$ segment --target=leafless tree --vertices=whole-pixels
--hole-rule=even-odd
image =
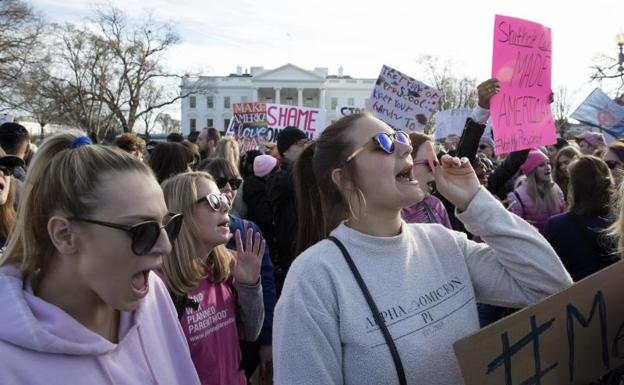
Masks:
[[[422,55],[417,60],[417,62],[424,72],[425,78],[421,80],[442,92],[442,96],[438,106],[440,112],[448,109],[467,108],[472,108],[476,106],[477,100],[477,80],[455,72],[452,60],[447,60],[442,62],[440,58],[429,55]]]
[[[25,2],[21,0],[0,0],[0,91],[0,110],[14,109],[20,106],[20,99],[16,98],[15,85],[21,78],[29,65],[41,59],[38,55],[38,50],[41,46],[40,40],[44,26],[43,18],[37,13]]]
[[[180,121],[172,118],[169,114],[165,113],[161,113],[156,117],[156,121],[159,125],[162,131],[167,134],[176,132],[180,132]]]
[[[612,93],[615,95],[614,100],[621,105],[624,105],[624,72],[619,70],[620,64],[617,57],[603,54],[593,58],[590,67],[591,72],[590,77],[590,82],[594,82],[602,89],[608,93]]]

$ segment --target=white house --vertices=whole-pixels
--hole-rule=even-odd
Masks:
[[[340,106],[365,107],[365,100],[369,98],[375,85],[376,79],[353,78],[343,75],[341,66],[338,71],[338,75],[328,75],[328,68],[316,68],[312,70],[306,70],[292,64],[287,64],[275,69],[265,69],[261,67],[251,67],[249,72],[242,73],[242,67],[237,67],[237,73],[226,76],[202,76],[196,80],[185,80],[181,86],[183,92],[191,87],[200,90],[194,95],[181,100],[181,128],[184,135],[196,130],[200,130],[205,127],[214,127],[222,131],[227,128],[232,116],[232,104],[255,101],[327,109],[327,125],[336,119],[336,108]]]

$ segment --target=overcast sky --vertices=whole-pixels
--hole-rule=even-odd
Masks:
[[[458,72],[482,80],[490,78],[494,15],[499,14],[531,20],[553,28],[553,87],[566,86],[572,95],[572,104],[577,105],[596,86],[587,84],[592,58],[599,54],[617,55],[616,34],[624,32],[624,0],[558,1],[534,0],[416,1],[360,1],[324,0],[306,1],[262,0],[258,1],[236,0],[144,0],[111,1],[133,17],[140,17],[152,9],[156,18],[173,23],[183,41],[169,53],[167,66],[176,71],[200,72],[207,75],[226,75],[236,71],[237,64],[245,68],[255,65],[273,68],[290,62],[303,68],[328,67],[334,75],[340,65],[347,76],[375,78],[384,63],[416,78],[425,78],[418,71],[417,58],[425,53],[445,59],[452,59]],[[78,0],[30,0],[31,4],[49,20],[57,22],[68,21],[75,22],[92,13],[94,2]]]

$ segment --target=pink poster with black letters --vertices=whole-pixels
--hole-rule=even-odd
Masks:
[[[490,107],[491,119],[493,126],[496,153],[500,154],[525,149],[535,148],[556,142],[556,131],[550,107],[552,56],[552,37],[550,28],[530,21],[499,15],[495,15],[492,72],[492,76],[498,79],[501,87],[499,93],[492,98]]]

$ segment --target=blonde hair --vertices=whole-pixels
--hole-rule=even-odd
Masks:
[[[621,259],[624,255],[624,182],[618,186],[618,194],[619,198],[617,201],[616,206],[614,212],[617,212],[617,218],[615,222],[609,227],[608,231],[609,235],[613,237],[617,245],[617,254]]]
[[[217,142],[215,152],[215,158],[221,158],[226,159],[238,169],[240,160],[240,153],[239,146],[235,139],[231,137],[224,137]]]
[[[198,255],[195,246],[195,240],[201,231],[205,231],[196,224],[193,219],[193,210],[198,199],[197,187],[199,180],[203,178],[214,181],[213,177],[205,172],[186,172],[172,177],[163,182],[162,187],[167,205],[170,211],[184,214],[184,220],[179,234],[173,245],[172,253],[164,258],[162,267],[171,289],[175,294],[183,295],[193,290],[202,279],[207,278],[214,282],[224,282],[230,277],[230,262],[233,256],[223,245],[219,245],[211,251],[204,262],[202,262],[203,256]]]
[[[534,171],[527,176],[525,181],[529,197],[535,202],[535,207],[539,210],[545,210],[549,213],[558,213],[559,201],[553,188],[554,182],[546,183],[539,183],[536,178],[536,172]]]
[[[70,150],[70,145],[76,139],[85,135],[79,131],[74,130],[53,136],[46,140],[36,153],[30,166],[21,192],[17,220],[8,241],[7,249],[0,259],[0,266],[15,264],[24,276],[33,275],[35,285],[43,276],[47,267],[56,254],[56,249],[49,236],[47,226],[49,219],[59,211],[68,216],[86,216],[96,208],[99,202],[98,189],[102,175],[108,172],[117,172],[136,171],[153,176],[149,167],[134,157],[120,149],[98,145],[84,145]]]

